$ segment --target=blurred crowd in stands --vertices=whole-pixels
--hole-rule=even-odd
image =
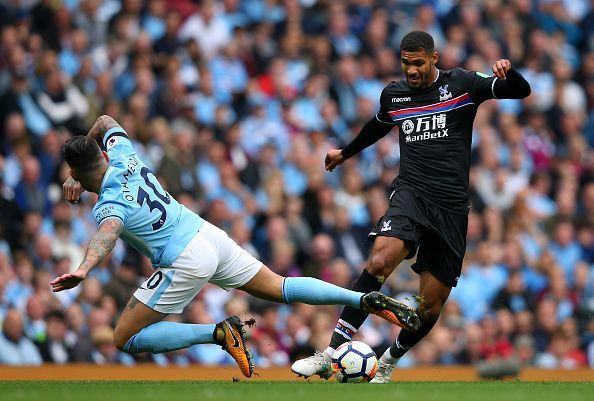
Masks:
[[[173,196],[222,229],[274,270],[288,276],[311,275],[348,288],[363,267],[371,245],[365,235],[387,208],[387,193],[399,167],[399,142],[395,131],[330,174],[323,170],[325,151],[346,145],[378,108],[379,94],[388,81],[400,79],[399,41],[409,30],[425,30],[435,37],[440,69],[460,67],[489,74],[491,63],[506,57],[530,82],[533,94],[525,100],[488,101],[479,108],[472,139],[471,202],[467,253],[462,276],[432,334],[401,360],[400,366],[471,363],[515,357],[524,364],[550,368],[594,367],[594,0],[201,0],[6,0],[0,6],[0,323],[0,364],[65,363],[83,361],[98,363],[229,364],[233,362],[218,346],[202,345],[166,354],[130,356],[113,347],[113,325],[134,289],[153,270],[148,260],[119,242],[110,256],[76,289],[53,295],[48,284],[55,276],[76,269],[97,226],[91,212],[96,196],[86,192],[77,206],[63,202],[60,186],[68,175],[60,148],[70,136],[85,134],[99,114],[111,115],[128,131],[138,152]],[[340,309],[336,307],[280,306],[208,285],[175,321],[209,324],[234,314],[258,319],[250,340],[257,367],[280,366],[326,346]],[[405,261],[385,284],[384,291],[412,304],[419,280]],[[398,329],[370,316],[357,336],[380,352],[396,337]]]

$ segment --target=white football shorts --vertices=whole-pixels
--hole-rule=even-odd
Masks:
[[[134,292],[134,297],[144,304],[158,312],[169,314],[174,313],[181,313],[187,304],[195,297],[205,284],[209,282],[227,290],[241,287],[251,280],[259,271],[263,264],[236,243],[222,230],[206,221],[198,232],[192,239],[171,266],[160,267]]]

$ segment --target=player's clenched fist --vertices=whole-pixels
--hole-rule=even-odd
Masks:
[[[509,60],[505,59],[500,59],[492,66],[492,70],[495,76],[500,79],[506,79],[506,74],[511,68],[511,63]]]
[[[333,171],[335,167],[341,164],[345,161],[345,159],[342,154],[342,150],[338,149],[331,149],[333,150],[329,150],[325,158],[325,167],[327,171]]]
[[[66,201],[70,203],[77,203],[81,194],[85,191],[79,182],[75,180],[70,176],[63,184],[63,194]]]

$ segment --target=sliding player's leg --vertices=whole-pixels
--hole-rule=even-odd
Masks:
[[[257,274],[245,284],[239,288],[257,297],[271,301],[287,303],[304,303],[312,305],[346,305],[351,308],[378,315],[396,325],[414,328],[418,320],[415,312],[406,306],[378,292],[363,293],[350,290],[310,277],[283,277],[273,272],[266,266],[262,265]]]
[[[161,353],[188,347],[194,344],[214,342],[215,324],[185,324],[173,322],[162,321],[168,314],[155,311],[133,296],[129,301],[117,324],[114,334],[114,340],[117,347],[126,352],[134,354],[142,352]]]
[[[197,344],[219,344],[234,357],[240,366],[243,374],[250,377],[253,369],[249,355],[243,344],[243,324],[236,315],[216,324],[189,324],[164,321],[160,321],[168,315],[153,310],[133,296],[128,303],[118,322],[114,334],[115,343],[118,348],[128,353],[135,354],[144,352],[157,353],[166,352],[188,347]],[[228,343],[234,345],[231,350]]]
[[[137,289],[117,324],[115,332],[115,340],[117,347],[132,354],[144,352],[160,353],[187,347],[196,344],[212,343],[220,345],[235,359],[244,375],[250,377],[253,371],[251,358],[243,340],[243,324],[238,317],[231,317],[217,324],[190,324],[160,321],[169,314],[179,314],[211,278],[216,272],[219,265],[218,248],[209,240],[206,229],[200,231],[190,242],[170,267],[161,267]]]
[[[219,261],[216,271],[208,281],[225,289],[241,289],[257,297],[277,302],[292,303],[300,302],[315,305],[347,305],[353,308],[362,309],[367,313],[374,313],[395,324],[411,328],[418,324],[418,317],[414,311],[402,304],[380,293],[366,293],[353,291],[310,277],[283,277],[273,272],[236,243],[223,231],[206,221],[201,230],[215,246]]]

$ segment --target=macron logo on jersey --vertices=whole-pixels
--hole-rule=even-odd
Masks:
[[[411,97],[393,97],[395,98],[391,98],[391,102],[394,103],[405,102],[409,102],[411,101]]]

